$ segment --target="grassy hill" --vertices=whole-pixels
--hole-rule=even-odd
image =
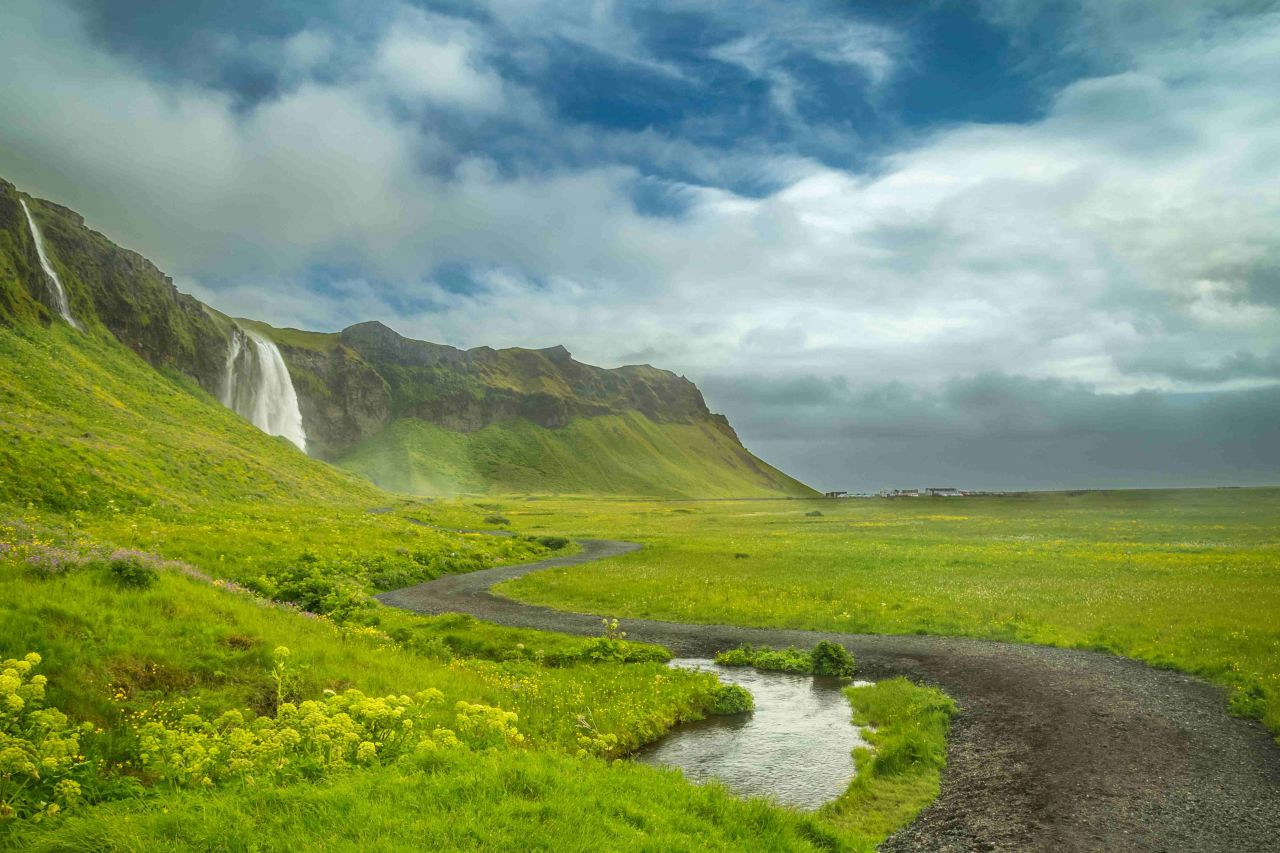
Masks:
[[[520,417],[493,424],[471,433],[456,432],[418,419],[402,418],[339,457],[339,464],[392,490],[422,494],[445,493],[533,493],[649,495],[654,496],[742,497],[812,494],[806,487],[750,454],[715,422],[657,424],[636,411],[624,414],[575,419],[561,429],[546,429]]]
[[[224,388],[234,322],[271,339],[283,353],[297,397],[309,453],[322,460],[339,462],[385,488],[421,494],[485,493],[508,491],[577,494],[627,494],[694,497],[813,495],[809,488],[753,457],[724,418],[709,411],[697,387],[685,377],[644,364],[605,369],[577,362],[563,347],[464,350],[404,337],[378,322],[358,323],[334,334],[282,329],[249,319],[234,320],[175,289],[170,279],[148,261],[89,228],[75,211],[24,194],[0,179],[0,325],[13,329],[59,328],[63,325],[22,206],[25,202],[42,233],[49,260],[62,282],[70,312],[85,329],[85,339],[71,339],[75,369],[91,371],[94,358],[136,388],[160,389],[160,378],[141,373],[148,365],[165,375],[164,392],[218,396]],[[90,430],[75,443],[79,461],[69,469],[59,464],[57,477],[92,468],[103,441]],[[59,366],[48,376],[27,376],[46,395],[92,385],[58,373]],[[37,336],[26,335],[24,344],[10,343],[12,357],[48,365]],[[259,446],[233,451],[225,462],[213,446],[203,449],[215,477]],[[151,418],[147,400],[138,397],[133,432],[123,428],[123,441],[137,439],[136,425]],[[133,363],[107,345],[113,341],[138,357]],[[198,417],[225,424],[225,416],[202,411]],[[122,426],[128,415],[107,420]],[[290,475],[277,488],[292,488]]]

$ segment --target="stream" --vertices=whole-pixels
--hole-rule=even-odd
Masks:
[[[755,698],[754,713],[707,719],[678,726],[662,738],[638,751],[634,759],[648,765],[679,767],[689,780],[700,783],[718,779],[739,796],[766,796],[779,803],[802,809],[815,809],[842,794],[855,774],[852,749],[867,745],[851,721],[851,709],[842,689],[849,681],[776,672],[761,672],[748,667],[725,667],[703,658],[673,659],[670,665],[716,673],[723,681],[744,686]]]

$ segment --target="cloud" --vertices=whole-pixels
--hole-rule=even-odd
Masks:
[[[479,38],[473,26],[445,18],[416,12],[404,14],[387,32],[377,47],[374,63],[378,74],[391,89],[403,97],[424,98],[435,103],[488,112],[502,108],[505,102],[501,78],[486,67],[480,55]]]
[[[825,475],[815,458],[883,457],[908,466],[907,439],[937,450],[959,440],[986,461],[1005,440],[1048,454],[1058,438],[1062,478],[1126,470],[1120,453],[1169,416],[1208,472],[1241,473],[1245,450],[1259,445],[1185,395],[1214,392],[1260,434],[1247,401],[1272,401],[1280,326],[1280,178],[1274,170],[1280,119],[1270,82],[1280,76],[1280,15],[1161,21],[1158,4],[1116,19],[1104,5],[1082,7],[1062,51],[1090,51],[1090,74],[1057,87],[1036,119],[1018,124],[951,124],[924,129],[855,172],[811,156],[813,138],[857,147],[860,138],[822,93],[831,68],[880,92],[876,110],[889,110],[898,65],[918,49],[892,27],[842,16],[783,26],[787,9],[619,4],[489,4],[464,18],[399,6],[356,24],[319,17],[273,34],[223,34],[213,53],[272,67],[273,82],[253,95],[103,41],[71,4],[12,0],[0,14],[0,53],[22,72],[1,84],[0,175],[83,212],[93,226],[148,256],[215,307],[281,324],[328,329],[377,318],[405,333],[461,345],[567,345],[579,357],[608,365],[644,359],[706,381],[709,398],[780,465]],[[583,68],[603,69],[677,117],[641,127],[569,113],[564,92],[596,83]],[[1005,4],[988,10],[1018,38],[1029,32],[1036,7]],[[760,80],[773,83],[789,76],[795,97],[761,113]],[[981,470],[1052,485],[1049,462],[1016,470],[984,461]],[[1229,454],[1188,431],[1194,426],[1237,437]],[[1257,476],[1280,476],[1273,454],[1257,450]],[[1146,482],[1157,476],[1153,461],[1131,469]]]

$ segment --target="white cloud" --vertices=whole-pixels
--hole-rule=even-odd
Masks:
[[[376,71],[384,82],[403,98],[423,98],[438,104],[485,111],[499,110],[505,102],[501,77],[486,68],[477,43],[478,36],[468,27],[441,17],[414,11],[403,13],[378,45],[375,60]]]
[[[1263,16],[1191,39],[1147,43],[1120,71],[1067,85],[1035,123],[947,127],[856,175],[792,156],[711,150],[649,130],[632,134],[556,124],[533,92],[517,92],[486,63],[491,47],[474,27],[405,11],[381,36],[367,65],[328,81],[307,74],[333,57],[327,34],[308,30],[284,44],[300,79],[287,90],[242,112],[215,90],[157,82],[126,60],[96,48],[75,15],[59,4],[16,0],[1,14],[0,53],[23,71],[0,88],[0,173],[25,189],[73,206],[120,242],[143,252],[221,309],[282,324],[332,328],[373,317],[406,333],[462,345],[567,345],[580,357],[609,365],[639,356],[691,375],[817,376],[858,391],[892,380],[935,390],[957,377],[1008,370],[1043,380],[1073,379],[1110,392],[1238,387],[1237,367],[1254,383],[1268,381],[1262,360],[1280,338],[1279,291],[1266,301],[1278,263],[1280,109],[1270,86],[1280,70],[1280,17]],[[534,174],[507,174],[480,151],[459,147],[402,105],[414,97],[469,115],[513,114],[570,151],[608,153],[686,164],[698,176],[753,169],[785,186],[763,199],[699,186],[672,186],[687,209],[679,219],[645,217],[630,202],[637,168],[602,165]],[[476,265],[483,289],[459,296],[429,279],[441,262]],[[306,271],[319,263],[350,274],[321,294],[310,290]],[[865,70],[877,63],[838,38],[809,50],[835,51]],[[740,62],[769,67],[763,40],[740,46]],[[598,35],[619,24],[611,13],[581,30]]]

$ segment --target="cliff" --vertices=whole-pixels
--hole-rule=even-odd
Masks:
[[[273,342],[287,365],[311,456],[350,467],[384,487],[417,492],[500,491],[619,493],[683,496],[743,496],[777,494],[812,494],[811,490],[749,454],[725,418],[709,411],[698,388],[684,377],[645,364],[606,369],[578,362],[563,346],[540,349],[478,347],[467,350],[406,338],[379,322],[362,322],[334,334],[281,329],[250,319],[234,320],[176,289],[171,279],[147,260],[90,229],[75,211],[21,194],[13,185],[0,180],[0,323],[14,327],[63,323],[22,207],[24,199],[43,236],[47,257],[62,284],[70,311],[88,336],[110,336],[160,371],[190,379],[206,394],[218,400],[226,387],[234,324]]]

